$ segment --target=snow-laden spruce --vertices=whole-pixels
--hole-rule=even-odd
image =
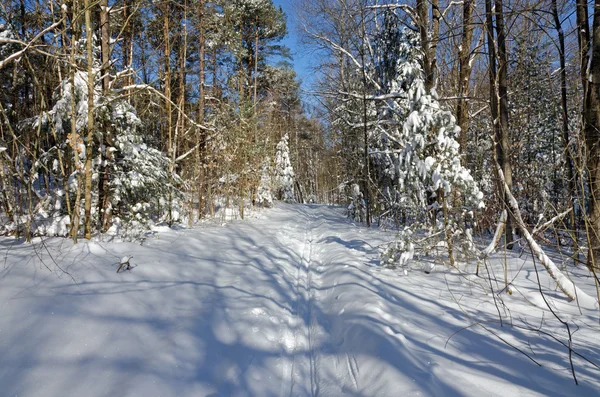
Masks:
[[[281,139],[276,148],[275,170],[277,187],[277,199],[289,202],[294,202],[294,171],[290,160],[289,147],[288,143],[289,139],[287,132]]]
[[[362,222],[366,220],[366,204],[363,193],[362,193],[358,184],[352,184],[350,188],[351,198],[350,203],[347,208],[347,216],[354,220],[358,222]]]
[[[409,217],[412,227],[416,229],[428,222],[432,224],[434,230],[446,228],[451,236],[460,223],[447,218],[450,211],[456,217],[463,216],[473,210],[483,207],[483,196],[467,168],[462,166],[456,137],[460,131],[451,112],[442,108],[435,90],[426,90],[418,35],[413,32],[404,29],[398,36],[398,57],[395,64],[394,77],[387,89],[398,97],[385,102],[379,108],[377,129],[372,133],[373,141],[370,152],[376,174],[389,208],[402,211],[405,217]],[[461,202],[463,211],[457,214],[451,207],[452,201]],[[445,205],[447,209],[443,224],[438,217],[439,209]],[[399,244],[395,242],[390,246],[392,250],[412,246],[407,243]],[[383,256],[386,261],[399,256],[384,250]],[[401,262],[407,263],[406,255]],[[450,200],[452,194],[455,200]]]
[[[147,145],[143,137],[143,122],[138,118],[135,108],[124,99],[112,93],[102,94],[100,79],[95,82],[94,107],[95,121],[97,126],[96,139],[102,139],[102,145],[94,144],[93,175],[94,187],[98,187],[99,177],[107,175],[106,195],[108,199],[106,207],[106,227],[115,232],[124,233],[133,236],[146,229],[151,222],[157,219],[157,208],[165,207],[169,194],[178,195],[177,190],[173,190],[172,181],[177,181],[176,177],[169,178],[168,172],[170,160],[164,153]],[[54,95],[55,104],[50,111],[34,119],[33,126],[40,124],[42,131],[55,137],[55,145],[46,152],[36,166],[49,168],[59,175],[59,161],[76,153],[80,165],[68,177],[68,190],[72,201],[77,189],[77,176],[84,172],[82,165],[86,155],[82,137],[86,134],[88,97],[87,80],[87,72],[75,72],[73,80],[66,78],[61,82]],[[65,217],[66,206],[62,202],[67,196],[59,183],[54,193],[57,197],[52,209],[51,218]],[[75,131],[72,131],[72,111],[73,93],[75,107]],[[98,206],[98,189],[93,190],[94,209]],[[66,234],[66,228],[60,232],[55,231],[50,234]],[[96,220],[98,215],[95,210]]]
[[[271,165],[271,161],[268,156],[263,162],[261,172],[261,177],[257,191],[256,200],[257,205],[264,207],[272,207],[273,203],[272,190]]]
[[[391,91],[406,94],[405,99],[390,100],[380,115],[381,119],[391,118],[391,128],[385,127],[381,123],[373,134],[376,138],[370,152],[378,174],[388,176],[398,201],[406,208],[421,210],[432,206],[431,200],[439,191],[447,198],[455,189],[466,205],[472,208],[483,207],[482,196],[468,169],[461,165],[459,147],[456,137],[460,131],[451,112],[441,107],[435,91],[427,92],[425,85],[417,34],[405,30],[401,36],[403,40],[400,47],[400,54],[396,67],[397,78],[392,82]]]

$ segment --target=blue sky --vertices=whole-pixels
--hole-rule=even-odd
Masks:
[[[310,68],[309,58],[310,54],[303,50],[298,39],[298,26],[293,5],[292,6],[293,0],[273,0],[274,5],[282,7],[287,16],[287,20],[288,36],[281,43],[290,48],[293,56],[293,63],[295,71],[302,81],[302,88],[308,90],[313,79],[314,71]]]

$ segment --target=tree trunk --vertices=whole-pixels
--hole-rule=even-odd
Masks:
[[[110,155],[109,147],[112,141],[111,132],[111,128],[103,128],[102,139],[100,143],[100,153],[102,160],[100,164],[99,171],[98,198],[98,223],[97,228],[100,233],[107,229],[107,222],[110,201],[108,193],[109,177],[106,165]],[[102,65],[101,72],[103,77],[102,82],[102,90],[105,97],[108,95],[110,81],[109,76],[110,54],[110,40],[108,0],[101,0],[100,5],[101,10],[100,14]]]
[[[592,30],[592,51],[589,70],[586,80],[588,85],[584,105],[584,131],[586,154],[586,163],[588,172],[590,197],[589,196],[588,235],[589,248],[588,255],[588,267],[594,271],[599,269],[598,263],[600,259],[600,206],[597,200],[600,198],[600,0],[595,0]]]
[[[108,74],[110,63],[110,32],[109,17],[108,0],[100,0],[100,19],[101,41],[101,55],[102,59],[101,72],[103,77],[102,80],[102,88],[104,93],[108,92],[110,81],[109,74]]]
[[[362,103],[363,107],[363,162],[364,160],[363,169],[363,191],[365,203],[366,219],[366,226],[371,227],[371,208],[369,188],[370,173],[368,147],[368,133],[367,102],[366,98],[367,86],[367,82],[365,66],[365,56],[366,48],[365,50],[366,33],[364,9],[365,8],[361,7],[361,23],[362,43],[360,52],[362,67],[363,99]]]
[[[508,64],[506,46],[506,41],[503,10],[503,0],[495,0],[496,10],[496,26],[498,46],[498,70],[499,120],[500,122],[498,131],[500,134],[498,142],[499,144],[499,159],[502,166],[506,185],[512,190],[512,169],[510,156],[509,118],[508,103],[507,70]],[[513,243],[512,233],[514,220],[513,214],[509,211],[506,228],[506,247],[511,250]],[[508,198],[505,191],[504,196],[505,203],[508,203]]]
[[[172,158],[173,152],[172,125],[171,87],[171,77],[170,58],[171,54],[170,41],[169,8],[169,2],[165,1],[163,4],[163,29],[164,51],[163,57],[164,67],[164,94],[166,98],[165,106],[167,149],[170,158]],[[171,227],[173,223],[173,203],[171,189],[169,190],[168,205],[168,223]],[[174,164],[170,163],[168,172],[169,174],[169,182],[172,182],[172,175],[174,171]]]
[[[259,36],[258,15],[255,22],[256,23],[255,30],[255,43],[254,66],[254,85],[253,100],[253,104],[254,108],[253,113],[256,114],[257,98],[257,88],[258,66],[259,43]]]
[[[475,0],[465,0],[463,7],[463,27],[462,40],[459,52],[459,65],[458,100],[456,112],[458,125],[461,129],[460,136],[460,145],[466,160],[467,135],[469,127],[469,104],[467,99],[465,98],[468,94],[471,72],[471,46],[474,28],[472,15],[475,5]]]
[[[199,31],[199,89],[198,112],[198,120],[199,124],[204,125],[205,103],[205,46],[204,23],[204,0],[200,0],[198,5]],[[198,205],[198,218],[202,218],[204,211],[204,193],[206,186],[206,171],[204,167],[206,163],[205,154],[205,142],[204,131],[198,131],[196,135],[196,163],[198,175],[197,191]]]
[[[84,230],[84,235],[87,240],[91,239],[91,225],[92,177],[93,136],[94,132],[94,83],[93,60],[93,44],[92,40],[93,34],[93,28],[91,20],[91,12],[89,0],[84,0],[86,31],[87,72],[88,101],[87,118],[86,157],[85,166],[85,198],[84,213],[85,217]]]
[[[512,169],[510,164],[509,149],[508,120],[507,66],[506,45],[504,30],[504,22],[502,12],[502,0],[495,0],[496,8],[493,12],[491,0],[486,0],[486,23],[489,64],[490,104],[493,123],[495,147],[496,155],[503,171],[506,184],[512,189]],[[512,215],[509,209],[509,214],[506,225],[505,244],[506,248],[511,249],[513,245],[512,230]],[[498,193],[504,207],[508,209],[508,201],[504,185],[500,180],[498,175]],[[497,53],[494,38],[494,14],[496,18],[496,31],[498,42],[498,49]],[[498,61],[498,68],[495,67]]]
[[[71,237],[76,245],[78,239],[80,216],[81,180],[81,171],[78,142],[80,138],[77,129],[76,119],[77,117],[75,89],[75,77],[77,64],[76,47],[75,43],[79,36],[79,29],[78,18],[72,18],[71,25],[71,52],[70,56],[71,60],[70,70],[71,100],[71,107],[70,111],[71,121],[71,128],[70,145],[73,151],[73,157],[77,183],[74,206],[72,212],[70,232]],[[73,5],[73,15],[79,15],[79,4],[78,0],[74,0]]]
[[[585,98],[587,97],[586,92],[588,87],[587,82],[587,69],[589,57],[588,53],[590,40],[589,25],[589,18],[588,13],[587,0],[576,0],[576,15],[577,25],[580,62],[580,71],[584,100],[584,119],[585,117]]]
[[[573,198],[576,191],[576,186],[573,160],[570,147],[568,107],[566,70],[565,47],[565,40],[557,5],[557,0],[552,0],[552,10],[559,43],[560,80],[561,92],[561,101],[562,129],[564,148],[564,160],[566,167],[567,181],[568,185],[567,204],[572,210],[570,214],[570,224],[568,227],[572,236],[574,257],[575,263],[577,262],[578,250],[578,245],[575,204]]]
[[[433,24],[431,34],[429,36],[429,13],[427,5],[429,1],[423,0],[417,0],[416,7],[421,44],[423,51],[423,66],[425,78],[425,86],[428,93],[434,88],[435,82],[436,56],[436,50],[439,37],[439,23],[441,16],[439,10],[438,0],[431,0]]]

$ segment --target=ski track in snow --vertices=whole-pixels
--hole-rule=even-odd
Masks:
[[[314,298],[312,286],[312,273],[315,220],[313,216],[304,213],[306,219],[302,241],[301,256],[296,265],[295,280],[295,307],[292,319],[287,322],[294,324],[293,343],[286,343],[286,347],[293,346],[291,364],[286,363],[283,367],[281,397],[307,394],[312,397],[318,395],[318,387],[315,360],[315,353],[313,349],[312,333],[314,325],[314,319],[312,315],[311,305]]]
[[[594,396],[600,393],[598,370],[575,357],[577,375],[582,386],[574,387],[563,346],[542,335],[509,327],[499,327],[494,321],[498,316],[492,298],[448,270],[427,275],[415,268],[408,273],[377,267],[377,245],[394,238],[391,233],[357,227],[344,218],[340,209],[325,206],[279,204],[273,209],[262,212],[258,218],[221,227],[204,225],[196,229],[162,230],[140,244],[85,242],[74,246],[67,240],[47,239],[46,249],[34,253],[31,246],[0,238],[6,262],[0,273],[0,396],[205,396],[209,397],[464,396]],[[582,328],[575,334],[574,347],[591,359],[600,362],[597,311],[584,309],[582,314],[558,295],[548,297],[559,312],[569,316]],[[541,301],[528,273],[514,284],[526,299],[506,296],[513,318],[526,318],[534,325],[541,321],[540,308],[528,303]],[[483,321],[505,340],[533,354],[544,366],[537,367],[517,352],[472,323],[472,318]],[[52,267],[48,253],[77,279],[76,285],[63,275],[47,272],[39,258]],[[132,255],[133,271],[115,274],[116,266],[122,256]],[[564,331],[544,313],[545,328],[564,340]]]

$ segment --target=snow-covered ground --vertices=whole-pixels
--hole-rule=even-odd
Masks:
[[[376,246],[390,239],[391,234],[350,225],[339,209],[323,206],[279,205],[274,209],[261,212],[257,218],[221,226],[205,225],[195,229],[164,230],[140,243],[81,242],[75,246],[62,238],[39,240],[33,245],[0,238],[0,396],[385,396],[600,396],[600,371],[582,358],[573,356],[579,386],[575,386],[569,366],[566,331],[547,308],[537,289],[533,263],[515,254],[509,257],[515,287],[513,295],[501,294],[506,306],[494,305],[494,295],[485,292],[489,282],[471,275],[460,275],[440,266],[430,275],[416,269],[405,276],[402,271],[378,267]],[[545,295],[561,317],[570,322],[576,351],[592,361],[600,362],[600,336],[597,312],[592,304],[580,309],[555,291]],[[578,285],[594,296],[593,281],[583,270],[574,276]],[[115,273],[121,256],[133,255],[131,272]],[[539,274],[543,285],[554,289],[546,274]],[[537,365],[514,348],[519,348],[542,366]],[[498,323],[498,310],[504,315],[504,327]],[[494,260],[497,266],[504,258],[499,253]]]

